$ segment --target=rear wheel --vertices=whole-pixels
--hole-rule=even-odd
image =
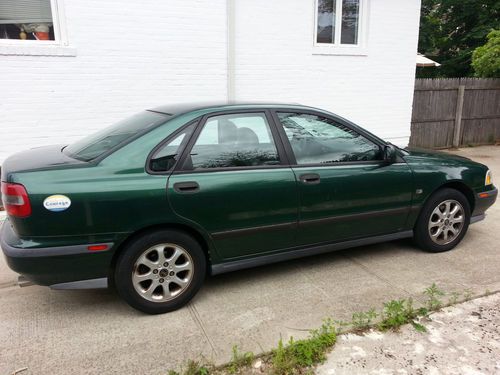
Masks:
[[[419,247],[427,251],[434,252],[440,252],[450,250],[456,246],[462,239],[465,235],[470,222],[470,205],[466,197],[460,192],[453,189],[446,188],[438,191],[430,197],[423,208],[415,227],[414,238]]]
[[[141,311],[151,314],[158,314],[175,310],[185,305],[194,296],[201,286],[204,280],[206,271],[206,260],[204,252],[196,240],[184,232],[172,230],[165,230],[148,233],[134,239],[124,250],[117,261],[115,271],[115,282],[116,288],[121,297],[133,307]]]

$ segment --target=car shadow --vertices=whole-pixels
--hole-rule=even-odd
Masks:
[[[416,253],[422,251],[413,246],[410,240],[398,240],[392,242],[365,246],[316,255],[232,272],[213,276],[207,276],[201,292],[204,296],[208,293],[223,293],[225,288],[230,284],[237,284],[244,285],[258,282],[262,284],[281,278],[285,279],[297,275],[298,270],[312,267],[331,268],[333,272],[339,263],[348,261],[352,258],[356,258],[368,255],[376,261],[386,259],[398,253],[405,252]],[[76,307],[85,310],[91,307],[94,315],[99,309],[103,314],[110,313],[126,316],[143,316],[146,315],[129,307],[119,296],[114,288],[107,289],[50,291],[50,298],[53,310],[67,311],[70,304],[72,312]],[[196,303],[197,295],[194,300]]]
[[[280,275],[286,276],[297,273],[297,268],[303,268],[304,266],[313,267],[318,264],[325,268],[331,266],[334,271],[335,264],[350,258],[361,256],[368,253],[372,259],[383,259],[393,254],[403,252],[420,253],[421,251],[413,245],[411,239],[403,239],[390,242],[364,246],[341,250],[299,258],[241,270],[212,276],[208,276],[203,289],[216,289],[220,286],[233,282],[251,282],[257,280],[264,281],[268,278],[275,278]]]

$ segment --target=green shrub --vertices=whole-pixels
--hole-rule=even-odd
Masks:
[[[476,48],[472,55],[472,66],[475,72],[476,76],[486,78],[500,78],[500,30],[493,30],[487,36],[488,40],[484,45]]]

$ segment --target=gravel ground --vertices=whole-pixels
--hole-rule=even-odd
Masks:
[[[451,307],[446,308],[431,315],[431,321],[423,322],[427,329],[425,333],[418,332],[410,325],[403,327],[400,332],[383,333],[372,331],[363,336],[351,334],[340,336],[337,344],[325,363],[318,368],[316,374],[321,375],[366,374],[388,375],[393,374],[428,374],[479,375],[500,374],[500,292],[489,296],[479,298]]]

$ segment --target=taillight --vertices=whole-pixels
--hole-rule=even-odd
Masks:
[[[30,216],[32,211],[31,206],[27,192],[24,186],[20,184],[10,183],[1,182],[1,186],[2,200],[4,207],[8,215],[21,218],[25,217]]]

